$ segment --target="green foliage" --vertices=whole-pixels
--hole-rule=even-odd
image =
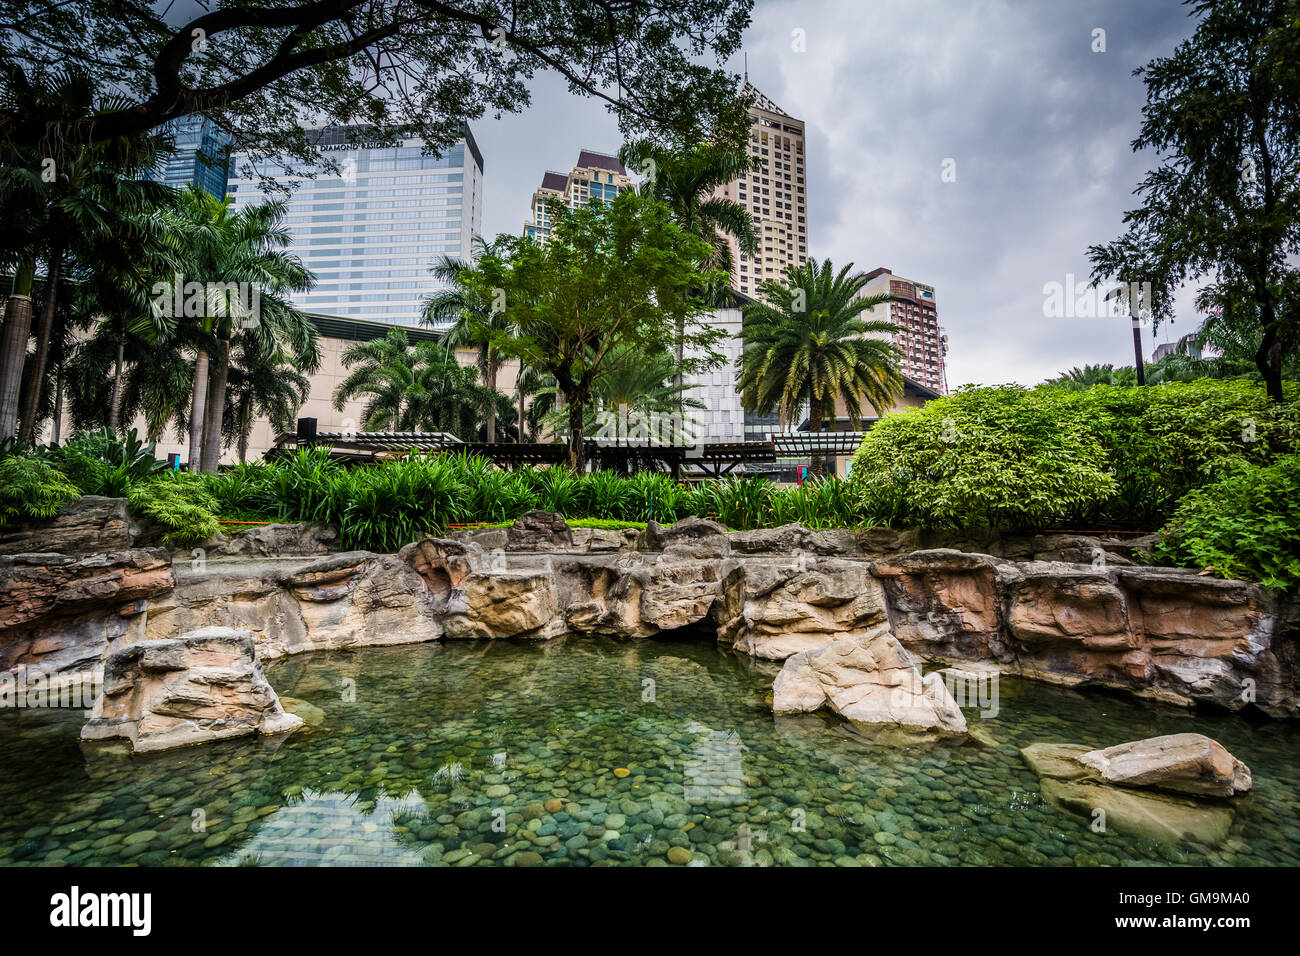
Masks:
[[[957,527],[977,525],[1039,527],[1107,501],[1117,484],[1106,468],[1102,445],[1067,392],[1052,390],[1031,392],[1014,385],[966,390],[881,420],[867,435],[854,458],[852,475],[868,513],[886,515],[892,523]]]
[[[1030,391],[1014,386],[963,390],[920,408],[886,418],[870,431],[855,457],[852,484],[863,497],[863,513],[882,523],[961,527],[988,525],[1013,528],[1032,528],[1078,521],[1134,521],[1156,528],[1188,492],[1224,475],[1239,464],[1261,464],[1300,446],[1300,409],[1296,405],[1297,386],[1288,385],[1289,403],[1273,404],[1259,385],[1244,381],[1200,381],[1133,388],[1102,385],[1078,391],[1049,387]]]
[[[189,545],[214,537],[220,530],[217,517],[218,502],[206,489],[203,478],[195,474],[167,473],[159,477],[131,487],[127,496],[132,510],[155,520],[169,529],[164,535],[164,540],[170,544]]]
[[[110,497],[126,497],[132,485],[146,480],[166,469],[166,463],[155,458],[155,443],[144,443],[133,428],[120,436],[110,429],[103,428],[96,431],[79,432],[65,444],[39,453],[68,476],[84,495],[102,495]]]
[[[0,527],[17,520],[54,517],[65,503],[80,497],[80,490],[62,474],[47,462],[33,458],[12,455],[0,458]]]
[[[1300,594],[1300,455],[1283,455],[1269,465],[1234,464],[1228,475],[1185,496],[1163,531],[1157,555],[1180,565],[1208,569],[1221,577],[1253,579],[1266,587]]]

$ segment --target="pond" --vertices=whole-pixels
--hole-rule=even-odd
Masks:
[[[965,710],[986,743],[887,744],[866,739],[832,716],[773,717],[767,697],[776,668],[704,643],[657,641],[624,642],[568,637],[541,644],[490,642],[427,644],[296,656],[267,666],[268,679],[310,725],[285,738],[245,738],[148,757],[82,750],[77,738],[82,716],[69,710],[0,712],[0,865],[674,865],[1298,865],[1300,857],[1300,726],[1194,712],[1008,679],[1001,680],[996,716]],[[1018,748],[1033,741],[1058,741],[1100,746],[1186,730],[1213,736],[1253,769],[1255,790],[1237,801],[1230,835],[1217,846],[1156,841],[1103,831],[1045,802]]]

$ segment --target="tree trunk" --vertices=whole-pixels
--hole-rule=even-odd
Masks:
[[[213,474],[217,473],[222,449],[222,432],[226,387],[228,378],[230,339],[219,339],[211,364],[209,392],[205,416],[200,466],[203,472]]]
[[[485,385],[495,393],[496,389],[498,363],[495,357],[489,355],[485,369]],[[489,405],[486,421],[486,441],[490,444],[495,442],[496,419],[495,401]]]
[[[1255,357],[1256,365],[1263,378],[1269,399],[1280,404],[1283,400],[1282,379],[1282,368],[1283,362],[1281,341],[1278,336],[1274,305],[1270,296],[1266,295],[1262,307],[1262,326],[1263,334],[1260,346]]]
[[[815,436],[820,435],[822,428],[822,411],[815,402],[810,400],[810,435]],[[824,461],[815,444],[810,458],[809,477],[820,478],[824,473]]]
[[[1138,386],[1145,386],[1145,365],[1142,352],[1140,318],[1135,311],[1131,318],[1132,324],[1132,331],[1135,355],[1135,362],[1137,382]]]
[[[37,325],[37,343],[21,411],[21,435],[24,441],[30,443],[34,441],[40,400],[49,352],[49,347],[57,303],[58,286],[64,250],[56,246],[50,252],[44,302]]]
[[[56,386],[52,438],[52,444],[58,445],[61,437],[61,422],[63,403],[63,368],[61,363],[56,373]]]
[[[524,443],[525,415],[525,395],[521,385],[518,389],[519,396],[518,401],[519,408],[518,413],[518,424],[517,443],[520,444]],[[521,362],[520,373],[519,371],[520,379],[522,379],[523,367]]]
[[[7,300],[3,330],[0,334],[0,439],[15,437],[17,431],[17,420],[22,377],[26,359],[27,340],[30,336],[32,313],[31,293],[34,275],[34,262],[27,260],[19,263],[14,280],[12,293]]]
[[[113,384],[107,425],[115,434],[119,429],[123,379],[124,349],[124,335],[119,337],[117,345],[117,353],[115,362]]]
[[[580,401],[568,400],[570,429],[569,444],[569,455],[571,469],[577,474],[582,474],[585,469],[585,454],[583,430],[583,406]]]
[[[209,358],[206,349],[200,347],[197,352],[194,373],[190,420],[189,448],[187,466],[190,471],[196,473],[201,470],[201,460],[202,444],[208,386]]]

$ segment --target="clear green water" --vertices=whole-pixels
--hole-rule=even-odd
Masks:
[[[688,851],[694,864],[1051,864],[1297,865],[1300,861],[1300,727],[1182,711],[1003,679],[999,715],[983,720],[966,713],[997,741],[994,747],[950,743],[905,747],[876,745],[850,735],[841,721],[817,716],[774,718],[765,699],[775,669],[705,644],[568,640],[543,644],[450,643],[299,656],[267,667],[279,694],[308,702],[320,710],[318,725],[276,741],[230,741],[147,758],[84,754],[77,741],[79,714],[29,711],[0,713],[0,864],[559,864],[664,864]],[[1152,841],[1090,831],[1089,822],[1046,805],[1017,748],[1031,741],[1058,741],[1102,745],[1183,730],[1214,736],[1252,768],[1257,789],[1238,802],[1230,838],[1217,847]]]

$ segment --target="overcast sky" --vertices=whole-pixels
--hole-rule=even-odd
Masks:
[[[1083,363],[1133,364],[1131,329],[1121,318],[1045,318],[1043,286],[1072,274],[1082,283],[1090,272],[1085,249],[1120,235],[1122,212],[1136,204],[1131,192],[1152,162],[1131,152],[1145,91],[1132,69],[1172,50],[1195,26],[1179,0],[758,0],[745,42],[751,82],[807,127],[810,255],[867,270],[880,266],[935,287],[940,323],[949,334],[948,381],[951,389],[965,383],[1033,382]],[[614,153],[621,142],[616,125],[599,103],[570,96],[563,84],[547,76],[535,84],[532,108],[522,114],[478,121],[473,128],[485,158],[484,234],[519,233],[545,168],[568,172],[583,147]],[[1193,330],[1196,318],[1189,291],[1179,297],[1176,325],[1160,329],[1159,342]],[[1105,30],[1105,52],[1092,52],[1096,29]],[[944,160],[952,159],[957,181],[943,181]],[[1146,356],[1154,347],[1149,326],[1143,331]]]

